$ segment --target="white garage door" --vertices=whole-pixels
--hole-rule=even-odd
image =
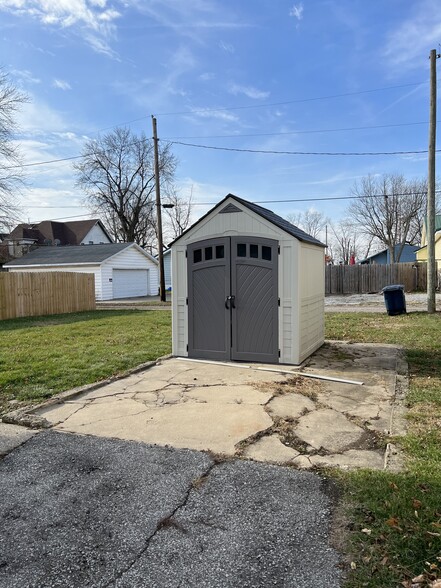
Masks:
[[[113,299],[143,296],[148,294],[148,269],[113,269]]]

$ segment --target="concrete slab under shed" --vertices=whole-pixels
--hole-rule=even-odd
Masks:
[[[397,347],[329,342],[300,367],[227,364],[182,360],[175,358],[165,360],[151,368],[93,390],[65,398],[57,405],[40,408],[36,413],[59,431],[139,441],[158,445],[209,451],[213,453],[289,465],[303,469],[332,466],[350,468],[363,467],[380,468],[388,466],[384,457],[388,436],[403,432],[403,400],[397,390],[397,378],[405,378],[406,367],[401,350]],[[364,381],[363,386],[336,381],[314,380],[298,374],[302,373]],[[262,367],[283,372],[263,371]]]

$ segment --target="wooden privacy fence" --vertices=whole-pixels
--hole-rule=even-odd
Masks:
[[[94,274],[66,272],[1,272],[0,277],[0,320],[19,317],[47,315],[92,310],[96,309],[95,296]]]
[[[386,286],[396,284],[400,284],[404,285],[406,291],[423,291],[427,289],[427,264],[423,263],[397,263],[385,265],[379,264],[326,266],[325,279],[325,289],[326,295],[337,294],[354,294],[377,293]]]

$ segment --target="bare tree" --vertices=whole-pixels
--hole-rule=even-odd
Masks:
[[[288,214],[286,218],[291,223],[300,228],[308,234],[315,238],[319,238],[329,220],[324,214],[312,208],[296,214]]]
[[[354,229],[354,226],[350,219],[343,219],[336,223],[330,223],[331,235],[328,248],[334,261],[339,261],[345,265],[349,265],[351,254],[358,258],[360,254],[359,246],[360,247],[359,239],[357,237],[357,230]]]
[[[155,183],[153,142],[143,134],[137,136],[128,129],[119,128],[96,140],[89,140],[84,147],[81,160],[74,165],[77,173],[77,184],[87,193],[86,201],[94,212],[99,213],[115,240],[125,242],[135,242],[144,247],[149,246],[156,232],[155,207]],[[161,181],[161,187],[166,189],[172,183],[176,166],[176,159],[172,153],[170,144],[160,145],[159,166]]]
[[[175,188],[172,187],[163,201],[167,207],[163,209],[165,213],[164,217],[167,235],[170,239],[172,241],[179,237],[188,227],[190,225],[193,199],[192,192],[188,198],[182,197]]]
[[[0,226],[7,230],[11,230],[11,226],[18,221],[21,210],[17,202],[17,192],[21,188],[23,180],[19,148],[13,141],[14,134],[17,130],[16,115],[21,105],[28,101],[27,97],[14,86],[5,72],[0,68]]]
[[[364,177],[360,183],[356,183],[352,191],[355,198],[349,209],[349,214],[358,227],[360,233],[379,241],[388,248],[391,263],[398,262],[405,244],[418,244],[421,239],[421,231],[426,209],[427,187],[426,181],[420,180],[408,181],[400,174],[387,174],[380,178],[371,176]]]

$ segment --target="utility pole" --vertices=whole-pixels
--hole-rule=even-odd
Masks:
[[[427,312],[431,314],[436,312],[436,300],[435,296],[436,282],[435,240],[435,169],[436,147],[436,60],[441,54],[437,54],[435,48],[430,51],[430,108],[429,131],[428,164],[428,183],[427,206],[426,231],[427,245]]]
[[[166,301],[165,280],[164,270],[163,247],[162,222],[161,210],[160,189],[159,162],[157,128],[156,119],[152,114],[153,137],[154,147],[154,161],[155,181],[156,203],[156,211],[158,247],[159,274],[160,276],[160,299],[163,303]]]

